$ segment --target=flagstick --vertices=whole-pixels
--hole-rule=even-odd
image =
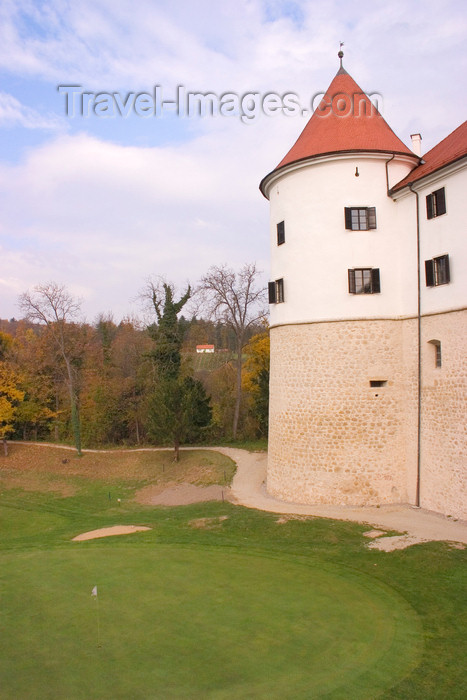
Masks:
[[[96,598],[97,627],[97,645],[98,649],[101,646],[100,641],[100,625],[99,606],[99,602],[97,584],[92,590],[91,595]]]
[[[99,606],[99,602],[98,595],[96,595],[97,611],[97,647],[99,648],[101,647],[100,640],[100,625]]]

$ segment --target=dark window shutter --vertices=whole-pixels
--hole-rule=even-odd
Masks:
[[[377,267],[371,270],[372,294],[373,293],[380,293],[380,271]]]
[[[450,282],[450,270],[449,255],[445,255],[447,256],[444,256],[445,260],[445,282],[448,283]]]
[[[368,215],[369,229],[376,229],[376,208],[374,207],[369,207],[368,210]]]
[[[345,228],[348,229],[352,230],[352,225],[351,208],[347,207],[345,207]]]
[[[285,241],[285,225],[284,221],[282,221],[277,224],[277,244],[280,245],[284,243]]]
[[[274,281],[268,283],[268,290],[269,302],[270,304],[275,303],[276,303],[276,295],[275,288],[276,286]]]
[[[426,260],[425,262],[425,266],[426,286],[430,287],[434,285],[434,261],[432,260]]]
[[[430,194],[431,195],[427,195],[426,199],[427,219],[432,219],[433,217],[433,206],[432,195]]]
[[[444,187],[443,187],[435,192],[436,200],[436,210],[437,216],[441,215],[446,213],[445,189]]]
[[[276,303],[280,303],[284,302],[284,281],[282,277],[281,279],[277,280],[276,283]]]
[[[355,280],[355,270],[351,269],[348,269],[348,279],[349,293],[355,294],[356,293]]]

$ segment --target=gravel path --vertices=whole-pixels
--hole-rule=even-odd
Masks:
[[[411,506],[395,504],[376,507],[361,507],[326,505],[305,505],[281,501],[268,495],[265,487],[267,463],[267,452],[249,452],[238,448],[200,446],[199,449],[214,450],[226,455],[236,462],[237,468],[228,499],[240,505],[260,510],[282,514],[312,516],[365,523],[384,531],[392,530],[405,534],[393,537],[377,537],[370,543],[369,547],[390,551],[426,541],[445,541],[467,545],[467,521],[455,520],[434,512]],[[153,451],[172,448],[138,448],[124,451]],[[59,447],[52,443],[34,443],[30,442],[25,444],[47,445],[53,447]],[[91,450],[87,449],[82,452],[109,452],[112,450]],[[74,449],[69,446],[61,449]],[[206,500],[200,497],[195,500]]]
[[[376,528],[384,530],[390,530],[406,533],[403,537],[381,537],[370,543],[371,547],[389,551],[425,541],[446,541],[467,544],[467,521],[453,520],[440,514],[406,505],[383,505],[379,507],[362,507],[323,505],[305,505],[284,502],[269,496],[265,488],[267,453],[250,453],[243,450],[222,447],[215,449],[232,458],[237,464],[237,469],[232,486],[232,495],[235,502],[248,507],[275,513],[305,515],[367,523]]]

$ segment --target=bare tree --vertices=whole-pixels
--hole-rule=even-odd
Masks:
[[[81,303],[70,295],[64,286],[51,281],[44,285],[37,285],[32,292],[27,291],[19,297],[19,307],[27,320],[43,324],[47,327],[56,349],[62,357],[65,365],[71,412],[71,419],[77,453],[81,456],[81,439],[76,370],[73,364],[72,344],[70,342],[69,326],[77,317],[80,311]]]
[[[242,351],[247,339],[247,330],[266,316],[266,289],[260,286],[260,272],[256,267],[255,263],[245,264],[238,272],[224,265],[211,267],[201,281],[197,291],[203,307],[210,317],[224,323],[233,330],[236,342],[236,378],[235,405],[232,432],[234,440],[237,435],[242,395]]]

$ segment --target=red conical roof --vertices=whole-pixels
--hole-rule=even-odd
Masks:
[[[344,69],[340,68],[330,85],[323,98],[294,145],[273,172],[292,163],[325,154],[356,151],[385,152],[408,155],[416,158],[415,154],[397,137],[363,91]],[[260,186],[262,190],[263,181]]]

